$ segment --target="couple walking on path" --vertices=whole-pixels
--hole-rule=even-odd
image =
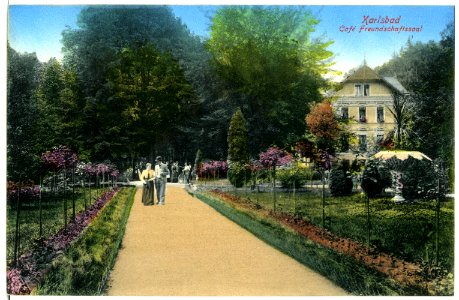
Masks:
[[[166,164],[159,155],[156,159],[156,164],[153,171],[151,168],[151,164],[149,163],[146,164],[146,169],[141,172],[138,170],[139,178],[143,183],[142,203],[145,205],[154,205],[154,198],[155,190],[156,188],[157,205],[165,205],[165,192],[166,188],[167,178],[170,174],[169,170]]]

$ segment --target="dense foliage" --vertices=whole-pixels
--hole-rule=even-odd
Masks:
[[[244,182],[250,178],[250,174],[248,168],[249,153],[248,152],[248,134],[245,119],[240,109],[238,109],[233,115],[229,126],[228,135],[228,162],[229,160],[228,178],[233,185],[237,187],[242,186]]]
[[[450,169],[452,179],[453,171],[452,165],[454,161],[453,151],[454,147],[454,54],[455,32],[454,24],[450,23],[441,34],[440,42],[430,41],[426,43],[408,41],[404,48],[389,61],[376,70],[381,74],[387,76],[395,76],[410,93],[410,121],[406,129],[407,133],[403,144],[411,150],[419,150],[434,159],[441,158]]]
[[[214,179],[226,178],[228,170],[228,165],[227,161],[211,161],[207,162],[204,162],[201,167],[198,173],[199,178]]]
[[[318,148],[329,152],[334,153],[335,148],[338,140],[342,131],[339,125],[338,119],[335,114],[329,101],[326,100],[313,106],[310,112],[306,117],[306,123],[307,123],[309,132],[314,136],[316,144]]]
[[[88,6],[80,12],[76,29],[68,28],[63,33],[64,64],[72,67],[76,72],[80,81],[83,94],[84,104],[80,111],[84,114],[81,138],[92,160],[110,159],[114,161],[129,159],[132,165],[141,157],[147,157],[150,161],[158,154],[165,156],[169,147],[176,148],[175,158],[179,157],[181,161],[190,160],[194,154],[197,129],[185,126],[197,122],[197,115],[200,111],[197,102],[196,94],[203,98],[201,86],[205,80],[199,70],[204,69],[206,58],[205,51],[199,38],[192,35],[179,19],[174,16],[171,9],[165,6]]]
[[[365,168],[362,174],[361,186],[364,192],[370,197],[374,197],[382,192],[384,188],[389,187],[392,183],[392,177],[389,171],[386,166],[382,164],[380,160],[369,159],[366,164]]]
[[[265,167],[270,168],[278,166],[280,166],[288,164],[292,161],[292,155],[284,150],[279,148],[275,146],[268,148],[266,151],[259,154],[260,159],[259,160]]]
[[[402,190],[402,194],[405,199],[412,200],[418,200],[433,199],[437,198],[438,184],[437,180],[439,175],[435,172],[433,163],[431,161],[423,160],[418,160],[410,157],[405,161],[403,163],[403,170],[401,180],[403,186]]]
[[[35,152],[35,139],[37,119],[37,105],[33,94],[38,84],[38,72],[40,65],[38,60],[35,54],[20,54],[8,46],[7,87],[8,91],[7,112],[7,167],[8,179],[14,181],[22,180],[30,178],[36,175],[40,152]]]
[[[305,124],[301,121],[307,112],[308,104],[320,99],[319,88],[324,86],[324,81],[320,75],[328,71],[330,52],[326,50],[330,43],[312,39],[311,34],[318,22],[309,12],[299,8],[250,6],[228,6],[218,10],[212,19],[211,34],[206,46],[211,54],[216,72],[225,84],[222,91],[231,105],[241,108],[247,120],[248,125],[250,154],[254,156],[271,145],[284,143],[286,137],[294,140],[304,134]]]
[[[276,173],[277,177],[281,183],[282,187],[289,188],[300,188],[309,181],[314,179],[318,179],[318,173],[313,170],[313,169],[303,166],[300,163],[294,162],[290,168],[279,168]]]
[[[353,184],[351,176],[349,161],[344,161],[336,167],[331,170],[329,178],[329,185],[330,191],[333,196],[344,196],[352,194]]]

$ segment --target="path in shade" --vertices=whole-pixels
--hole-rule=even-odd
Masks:
[[[182,187],[168,184],[166,192],[166,206],[144,206],[141,202],[141,188],[137,191],[121,248],[109,281],[108,295],[113,296],[131,295],[160,296],[262,296],[271,295],[290,296],[325,295],[329,296],[346,295],[345,291],[330,281],[265,243],[244,229],[221,215],[213,209],[187,193]]]

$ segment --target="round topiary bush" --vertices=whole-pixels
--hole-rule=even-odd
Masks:
[[[350,172],[340,168],[334,168],[336,169],[332,169],[330,174],[329,181],[329,187],[330,191],[333,196],[343,196],[350,195],[352,192],[353,185],[352,180],[350,173]]]
[[[432,162],[427,160],[418,160],[410,157],[403,162],[401,181],[402,185],[402,194],[405,199],[410,200],[418,200],[435,198],[437,191],[437,175],[434,169],[434,166]]]
[[[392,180],[391,175],[388,169],[381,162],[377,160],[372,159],[368,160],[362,175],[362,179],[361,186],[364,192],[370,197],[374,197],[382,192],[384,188],[391,186]]]

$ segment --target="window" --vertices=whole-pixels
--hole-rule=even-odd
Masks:
[[[377,134],[376,139],[376,144],[379,145],[383,142],[384,138],[384,135],[382,134]]]
[[[368,84],[356,84],[355,87],[355,96],[358,97],[365,96],[369,96],[370,94],[370,85]]]
[[[359,97],[363,95],[362,92],[362,85],[358,84],[356,85],[355,86],[355,96],[358,97]]]
[[[342,107],[341,110],[341,115],[342,119],[348,120],[347,119],[349,118],[349,114],[348,107]]]
[[[364,96],[369,96],[370,94],[370,88],[369,84],[365,84],[364,87]]]
[[[366,117],[366,107],[359,107],[359,122],[365,123],[367,122]]]
[[[367,139],[366,135],[359,135],[359,150],[362,152],[366,152],[367,148],[366,137]]]
[[[384,123],[384,108],[382,107],[377,107],[377,122],[380,123]]]

